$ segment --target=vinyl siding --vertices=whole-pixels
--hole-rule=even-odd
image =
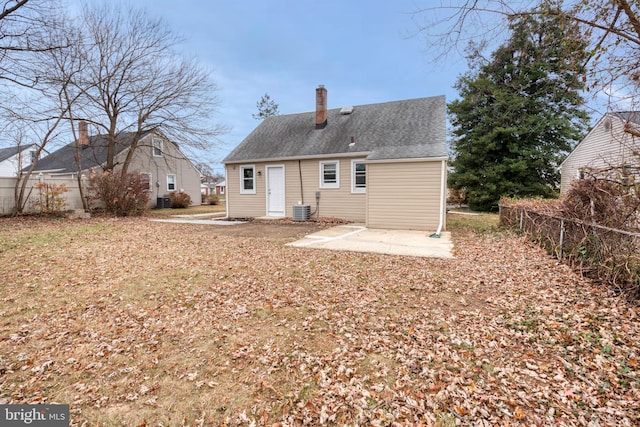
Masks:
[[[31,150],[35,151],[35,148],[27,148],[22,150],[20,154],[18,153],[0,162],[0,177],[13,177],[17,176],[18,170],[21,169],[26,168],[31,165]]]
[[[292,217],[292,206],[300,201],[311,206],[312,213],[316,210],[316,192],[320,193],[319,205],[316,214],[322,217],[334,217],[353,222],[366,223],[370,228],[436,230],[439,224],[441,203],[440,196],[441,161],[425,162],[367,163],[367,193],[351,193],[351,157],[338,159],[321,159],[325,161],[339,160],[339,168],[340,184],[339,188],[320,188],[320,160],[282,161],[270,163],[255,163],[256,171],[256,194],[240,194],[240,164],[227,165],[227,201],[228,215],[232,218],[261,217],[266,215],[266,189],[265,170],[267,165],[283,165],[285,169],[285,199],[286,217]]]
[[[182,190],[190,196],[192,205],[201,205],[200,175],[191,162],[172,144],[164,139],[163,144],[164,155],[161,157],[153,157],[151,143],[152,136],[150,135],[140,141],[140,145],[136,150],[129,168],[130,172],[136,171],[142,173],[150,173],[152,180],[150,202],[152,206],[156,206],[156,198],[166,196],[169,192],[167,189],[167,175],[172,174],[176,175],[176,190]],[[118,159],[123,161],[126,155],[126,151],[119,154]],[[157,181],[160,186],[155,186]]]
[[[411,229],[435,231],[439,225],[440,215],[440,210],[443,206],[440,202],[442,165],[440,160],[430,162],[373,163],[367,164],[367,205],[368,209],[367,226],[371,228],[394,229]]]
[[[232,218],[252,218],[266,216],[266,201],[264,168],[265,164],[259,164],[251,163],[247,164],[227,165],[227,177],[226,175],[227,192],[226,196],[228,215]],[[241,166],[252,165],[256,166],[255,175],[256,194],[240,194],[240,174]],[[261,176],[258,176],[258,171],[261,171]],[[287,172],[285,168],[285,178]]]
[[[578,178],[578,173],[581,168],[600,168],[612,165],[619,165],[632,159],[627,146],[632,145],[631,136],[623,131],[624,122],[620,119],[616,117],[606,116],[602,118],[587,136],[581,141],[567,158],[561,165],[561,193],[565,192],[569,189],[571,182]],[[606,130],[605,121],[611,119],[611,128]]]
[[[351,158],[341,158],[339,159],[323,159],[324,162],[335,160],[339,160],[339,188],[320,188],[320,161],[316,160],[310,160],[305,162],[307,172],[304,176],[304,180],[313,190],[306,202],[312,204],[312,211],[315,206],[315,192],[320,191],[319,210],[319,215],[323,217],[331,217],[340,218],[348,221],[364,223],[366,218],[366,193],[351,193]]]
[[[283,165],[285,169],[285,199],[286,217],[292,217],[293,205],[302,202],[311,206],[311,211],[323,217],[334,217],[355,222],[365,222],[365,212],[366,194],[351,194],[351,158],[341,158],[339,159],[321,159],[325,161],[339,160],[339,188],[320,188],[320,160],[283,161],[264,163],[256,163],[256,194],[240,194],[240,178],[239,171],[241,164],[231,165],[227,165],[227,192],[226,196],[229,216],[233,218],[252,217],[266,216],[266,189],[265,170],[267,165]],[[320,193],[319,205],[316,212],[316,192]]]

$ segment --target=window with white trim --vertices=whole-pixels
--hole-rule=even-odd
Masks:
[[[339,161],[320,161],[320,188],[340,188],[339,175]]]
[[[366,193],[366,164],[364,160],[352,160],[351,165],[351,189],[352,193]]]
[[[162,157],[163,155],[163,140],[159,138],[153,138],[152,141],[152,148],[153,156],[156,157]]]
[[[255,165],[246,165],[240,167],[240,194],[256,194],[255,169]]]
[[[171,174],[167,175],[167,191],[176,191],[176,175],[174,174]]]

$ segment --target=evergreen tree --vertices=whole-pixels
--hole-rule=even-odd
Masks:
[[[542,196],[549,197],[555,195],[559,182],[559,164],[575,143],[581,139],[588,125],[588,117],[583,108],[584,102],[582,97],[584,68],[587,59],[586,42],[576,26],[553,13],[521,16],[510,24],[511,38],[495,51],[487,63],[475,67],[459,78],[456,86],[462,98],[447,104],[455,139],[452,145],[454,171],[449,176],[449,186],[455,189],[466,189],[470,207],[479,210],[489,210],[496,206],[501,196],[522,197]],[[477,53],[470,57],[470,64],[479,62]]]
[[[254,119],[261,120],[271,116],[279,115],[278,104],[273,100],[271,98],[268,93],[265,93],[260,100],[256,104],[258,109],[258,113],[252,115]]]

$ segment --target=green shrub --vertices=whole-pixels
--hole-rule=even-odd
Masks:
[[[145,212],[148,208],[149,203],[148,178],[138,173],[128,173],[124,174],[120,172],[111,173],[105,172],[101,174],[92,173],[89,180],[89,200],[104,208],[106,212],[119,216],[133,216],[140,215]]]
[[[206,197],[206,203],[210,205],[214,205],[218,204],[219,200],[219,196],[216,194],[211,194]]]
[[[191,197],[186,193],[182,191],[177,192],[173,192],[169,193],[170,203],[170,208],[186,208],[190,206],[191,202]]]

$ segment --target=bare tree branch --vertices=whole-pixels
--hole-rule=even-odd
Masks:
[[[126,171],[138,147],[139,141],[148,132],[160,132],[174,142],[198,148],[211,147],[214,138],[222,132],[223,128],[212,123],[217,103],[216,86],[210,79],[210,72],[191,60],[183,58],[175,50],[180,41],[161,20],[152,18],[143,11],[132,8],[125,10],[106,3],[101,6],[86,6],[82,13],[79,32],[85,36],[80,49],[77,53],[83,63],[82,72],[75,76],[73,82],[75,87],[82,95],[76,104],[75,111],[106,135],[108,143],[106,169],[111,171],[117,165]],[[123,132],[130,132],[133,136],[132,145],[122,165],[116,164],[116,139]]]
[[[430,46],[436,50],[436,58],[441,58],[454,48],[463,49],[465,44],[472,40],[476,45],[483,45],[482,41],[489,41],[501,38],[507,23],[514,18],[536,14],[554,14],[568,21],[578,23],[590,40],[591,57],[589,64],[590,89],[603,92],[613,87],[624,88],[630,98],[637,98],[638,86],[640,78],[640,2],[625,0],[614,0],[603,2],[596,0],[568,0],[563,2],[556,0],[513,1],[501,0],[464,0],[455,4],[455,0],[451,3],[418,11],[415,16],[425,21],[418,24],[419,30],[426,36]]]
[[[2,12],[0,14],[0,20],[4,19],[8,16],[15,12],[22,7],[26,5],[26,3],[30,0],[15,0],[13,1],[6,1],[3,8]],[[15,3],[12,6],[11,3]]]

